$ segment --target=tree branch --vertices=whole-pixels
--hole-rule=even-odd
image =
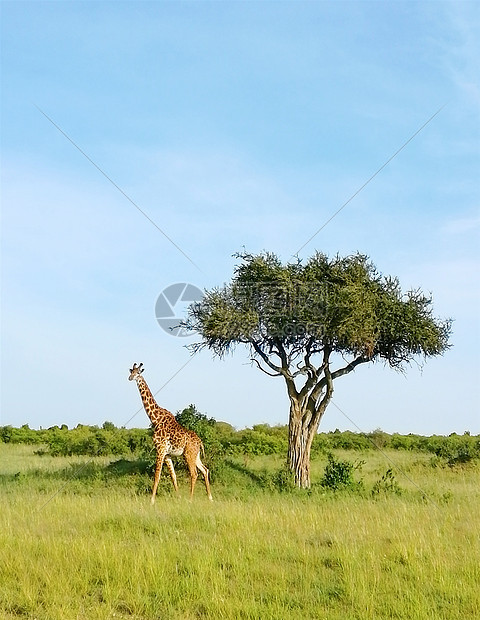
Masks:
[[[332,373],[332,380],[349,373],[355,369],[359,364],[368,362],[373,360],[371,357],[361,355],[355,359],[345,366],[345,367],[338,369]]]
[[[309,376],[305,384],[300,392],[300,396],[304,399],[308,397],[309,393],[311,394],[316,391],[321,384],[320,391],[323,390],[325,378],[319,380],[321,373],[325,371],[328,366],[331,350],[329,347],[325,346],[323,350],[323,358],[322,363],[317,369],[310,363],[311,351],[307,351],[305,358],[306,366],[309,370]]]
[[[260,363],[256,358],[252,357],[250,361],[255,362],[260,370],[269,376],[273,377],[282,376],[282,373],[280,372],[271,373],[266,370],[262,367]]]
[[[257,354],[261,357],[265,364],[271,368],[276,373],[280,374],[284,374],[282,367],[278,366],[271,361],[267,354],[263,351],[258,343],[253,340],[250,340],[250,344],[254,349]]]

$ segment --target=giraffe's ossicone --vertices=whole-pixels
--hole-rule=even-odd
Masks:
[[[171,412],[158,406],[142,374],[144,370],[142,362],[138,365],[134,364],[130,371],[129,380],[136,381],[145,410],[152,423],[154,431],[153,440],[156,451],[156,461],[154,481],[151,499],[152,504],[154,503],[162,467],[164,462],[166,462],[175,490],[178,491],[176,476],[171,456],[183,456],[189,471],[191,483],[190,494],[192,499],[196,481],[198,476],[198,469],[202,473],[204,478],[208,497],[212,500],[209,481],[209,471],[201,461],[200,453],[203,448],[202,441],[195,432],[187,429],[180,425]]]

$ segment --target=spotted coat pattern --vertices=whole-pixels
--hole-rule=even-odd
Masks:
[[[208,498],[212,500],[209,481],[209,472],[200,459],[200,451],[204,449],[202,442],[196,433],[183,427],[176,420],[171,412],[159,406],[156,402],[145,380],[142,376],[143,370],[143,363],[138,365],[134,364],[130,371],[129,380],[135,380],[137,384],[145,410],[152,423],[154,431],[153,440],[156,451],[156,461],[154,481],[151,499],[152,504],[154,503],[162,467],[165,462],[169,471],[174,488],[178,491],[176,476],[171,456],[183,456],[188,468],[190,476],[190,497],[192,497],[199,469],[204,477]]]

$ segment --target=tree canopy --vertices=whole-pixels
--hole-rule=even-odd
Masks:
[[[250,352],[252,361],[266,374],[284,377],[290,402],[291,440],[289,446],[289,462],[300,486],[309,486],[308,464],[296,465],[293,460],[309,461],[309,448],[322,416],[333,394],[333,380],[354,370],[359,364],[381,360],[392,368],[403,370],[414,359],[421,363],[429,357],[442,354],[449,346],[451,321],[436,319],[433,315],[432,298],[418,289],[402,292],[398,278],[382,275],[364,254],[330,258],[318,251],[305,264],[299,259],[284,265],[274,253],[251,254],[244,252],[236,255],[240,261],[229,284],[206,292],[202,300],[191,305],[183,327],[200,335],[202,339],[191,346],[194,351],[207,348],[220,357],[234,350],[238,344],[246,345]]]

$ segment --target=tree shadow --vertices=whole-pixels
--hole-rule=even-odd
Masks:
[[[243,465],[230,459],[225,459],[225,465],[249,478],[253,482],[257,485],[263,487],[265,482],[265,476],[255,472]]]
[[[144,459],[131,460],[122,458],[105,465],[105,472],[114,477],[118,477],[147,474],[149,475],[153,475],[154,469],[154,465],[151,461]]]
[[[0,474],[0,483],[23,482],[34,479],[39,480],[43,479],[52,480],[65,480],[76,479],[88,482],[89,480],[98,479],[124,478],[130,476],[149,475],[153,475],[154,471],[154,463],[147,459],[141,458],[132,460],[124,458],[121,458],[106,464],[96,462],[92,459],[71,463],[57,469],[29,468],[25,470],[14,473]]]
[[[153,466],[148,460],[142,459],[137,459],[133,460],[122,458],[105,464],[88,460],[82,463],[72,463],[68,466],[50,473],[52,478],[64,478],[68,479],[72,478],[85,481],[97,479],[117,479],[147,474],[148,475],[152,474],[153,470]]]

